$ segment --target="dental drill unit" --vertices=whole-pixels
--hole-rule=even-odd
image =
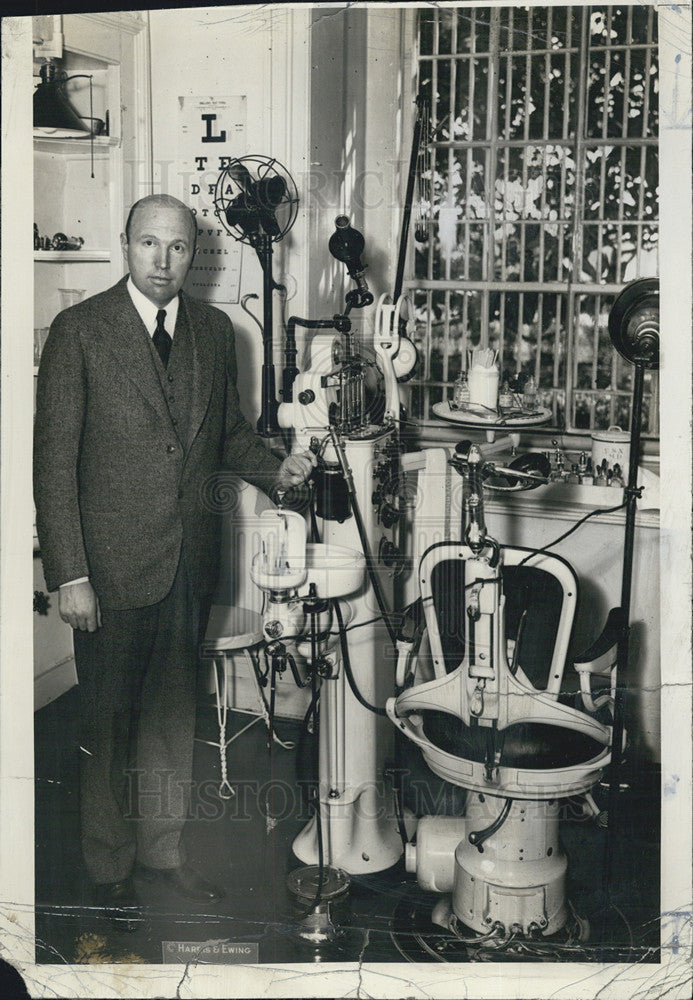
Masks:
[[[329,247],[358,285],[346,294],[346,311],[328,320],[309,321],[292,316],[287,325],[289,352],[295,358],[293,332],[298,324],[315,330],[305,371],[295,373],[277,413],[280,426],[292,432],[295,451],[311,447],[319,458],[312,485],[313,542],[305,542],[305,522],[295,511],[273,512],[281,528],[268,516],[264,551],[255,556],[253,579],[267,595],[264,625],[270,655],[279,655],[282,663],[298,662],[318,676],[320,715],[319,738],[319,809],[293,843],[294,854],[307,865],[323,862],[351,874],[381,871],[393,865],[403,853],[403,840],[390,782],[385,772],[394,755],[393,737],[382,707],[394,688],[393,578],[403,560],[397,544],[400,480],[398,426],[400,407],[397,380],[410,372],[416,360],[416,351],[406,332],[412,321],[408,300],[381,296],[375,315],[374,360],[355,347],[349,311],[373,303],[360,258],[364,238],[340,216]],[[317,619],[309,613],[307,583],[320,609],[319,625],[309,637],[308,624]],[[359,564],[362,575],[346,577],[337,563],[346,557]],[[296,566],[308,575],[297,585]],[[319,551],[321,572],[312,576]],[[304,528],[300,543],[296,517]]]

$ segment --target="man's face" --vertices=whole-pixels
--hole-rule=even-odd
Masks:
[[[194,251],[194,232],[190,215],[185,209],[164,204],[152,203],[137,209],[131,221],[129,239],[121,234],[121,243],[130,274],[135,285],[142,294],[159,307],[164,306],[178,294],[191,264]]]

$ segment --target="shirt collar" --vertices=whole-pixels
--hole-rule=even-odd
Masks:
[[[169,335],[173,338],[179,306],[179,296],[177,295],[164,306],[160,307],[153,303],[135,286],[131,276],[129,276],[127,282],[127,289],[132,301],[150,336],[153,336],[156,329],[156,318],[159,308],[165,308],[166,312],[165,327]]]

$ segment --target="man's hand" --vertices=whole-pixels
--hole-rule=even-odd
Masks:
[[[60,587],[59,593],[59,612],[62,619],[73,628],[92,632],[101,626],[101,614],[98,598],[89,580]]]
[[[307,481],[317,463],[316,457],[310,450],[300,453],[292,454],[285,458],[277,474],[275,489],[286,490]]]

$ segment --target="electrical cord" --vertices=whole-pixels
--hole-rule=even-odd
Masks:
[[[266,667],[263,673],[259,667],[259,656],[258,660],[258,692],[265,711],[266,722],[270,735],[270,744],[275,743],[287,750],[295,750],[296,744],[290,740],[282,740],[278,735],[274,727],[274,712],[275,692],[273,688],[276,683],[275,668],[268,657],[266,645],[263,651]],[[270,677],[271,695],[269,703],[262,689],[267,682],[267,677]]]
[[[314,490],[311,490],[310,495],[309,507],[310,523],[310,527],[311,543],[319,543],[320,538],[316,515],[314,495]]]
[[[297,776],[299,785],[304,791],[302,798],[304,805],[310,805],[309,799],[305,794],[304,786],[309,784],[309,780],[302,778],[301,772],[305,773],[303,763],[305,741],[308,735],[310,721],[319,704],[320,687],[318,686],[315,692],[312,696],[305,714],[301,723],[297,745],[297,752],[296,756],[297,764]]]
[[[345,673],[352,692],[359,703],[374,714],[380,717],[387,717],[386,710],[370,704],[361,693],[356,683],[351,666],[346,631],[340,606],[338,600],[332,600],[339,627],[340,644]],[[399,772],[396,767],[392,780],[393,794],[396,818],[400,838],[404,848],[409,842],[404,817]]]
[[[270,672],[270,688],[269,711],[269,741],[271,746],[273,741],[274,731],[275,698],[276,694],[276,679],[277,671],[275,661],[273,657]]]
[[[497,577],[481,578],[476,578],[469,583],[466,584],[464,588],[466,590],[478,585],[482,585],[481,586],[493,583],[498,583],[502,582],[502,577],[498,576]]]
[[[382,615],[375,616],[377,617],[345,626],[344,632],[349,632],[381,621],[383,620]],[[324,636],[340,636],[340,630],[329,630],[321,634]],[[401,625],[401,621],[397,623]]]
[[[322,898],[322,891],[325,879],[324,849],[319,791],[319,776],[317,782],[313,783],[310,803],[315,815],[318,853],[318,885],[313,899],[301,910],[295,915],[297,920],[302,920],[316,909]],[[312,758],[314,775],[319,775],[319,713],[317,704],[320,689],[316,672],[314,669],[311,673],[311,685],[312,691],[311,702],[305,717],[307,732],[307,721],[310,714],[314,713],[315,719],[313,730],[313,749]],[[311,646],[315,641],[315,615],[311,615],[312,625]]]
[[[406,849],[409,840],[404,819],[404,815],[402,797],[403,792],[402,787],[402,772],[398,765],[399,763],[399,758],[397,746],[397,740],[398,734],[396,733],[395,751],[396,757],[396,764],[392,779],[393,795],[398,832],[404,849]]]
[[[332,601],[339,628],[339,633],[342,656],[345,672],[348,682],[354,696],[362,706],[376,715],[385,717],[387,714],[384,708],[377,707],[370,704],[361,693],[357,685],[352,671],[344,622],[339,601],[335,599]]]
[[[381,615],[376,616],[376,617],[352,624],[345,627],[346,632],[352,631],[362,627],[382,621],[383,621],[383,616]],[[336,633],[330,633],[333,634],[338,634]]]
[[[422,935],[418,931],[413,931],[413,940],[427,953],[438,962],[442,963],[449,964],[449,960],[429,945],[426,942]]]
[[[581,518],[565,532],[557,538],[538,549],[533,550],[516,565],[519,567],[523,565],[530,559],[545,552],[559,543],[569,536],[591,517],[602,514],[607,514],[615,512],[622,509],[628,504],[627,500],[620,504],[610,508],[598,508],[589,512]]]
[[[389,936],[392,943],[396,949],[405,960],[412,964],[416,964],[415,960],[409,957],[399,944],[395,932],[390,931]]]

